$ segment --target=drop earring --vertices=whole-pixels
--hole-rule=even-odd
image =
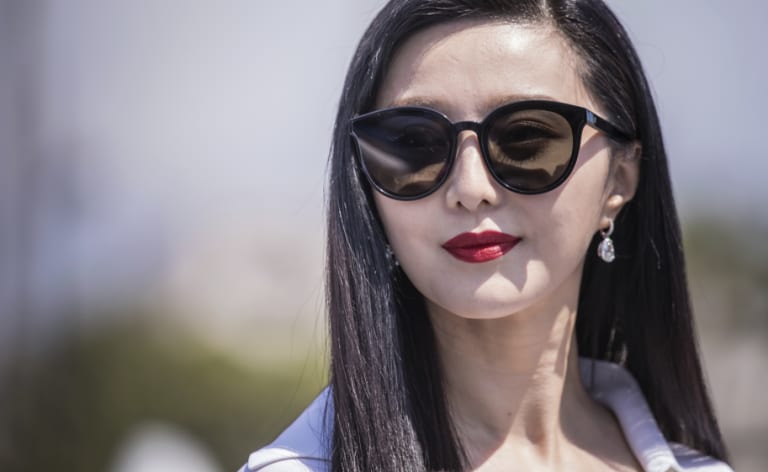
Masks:
[[[610,220],[610,224],[608,230],[601,230],[600,232],[603,239],[599,244],[597,250],[597,254],[600,259],[607,263],[611,263],[615,258],[615,250],[613,242],[610,237],[614,230],[614,225],[613,220]]]
[[[399,262],[395,256],[389,244],[387,244],[386,247],[386,255],[388,262],[389,260],[390,267],[395,268],[400,266]]]

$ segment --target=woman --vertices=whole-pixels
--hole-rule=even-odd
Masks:
[[[348,74],[335,129],[330,168],[327,293],[330,319],[331,375],[329,388],[271,445],[253,454],[243,470],[322,470],[367,471],[440,470],[731,470],[703,380],[695,342],[679,231],[657,115],[639,61],[622,27],[601,0],[393,0],[384,7],[362,38]]]

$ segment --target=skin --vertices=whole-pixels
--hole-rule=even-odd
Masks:
[[[375,201],[395,256],[415,286],[425,297],[437,339],[449,408],[473,470],[508,470],[511,463],[519,470],[640,470],[613,415],[593,401],[584,390],[578,371],[574,326],[582,269],[588,246],[595,232],[608,226],[635,191],[639,172],[635,152],[613,157],[609,140],[595,129],[585,127],[577,166],[564,185],[541,195],[520,195],[504,189],[490,176],[482,160],[476,134],[467,130],[460,135],[456,162],[445,184],[429,197],[414,201],[397,201],[375,193]],[[411,37],[398,49],[377,97],[377,107],[423,104],[445,113],[452,121],[479,120],[500,104],[523,99],[541,98],[584,106],[605,117],[599,105],[590,97],[578,75],[578,58],[558,33],[548,26],[475,21],[462,21],[429,28]],[[504,257],[480,264],[461,262],[440,246],[459,233],[498,230],[523,239]]]

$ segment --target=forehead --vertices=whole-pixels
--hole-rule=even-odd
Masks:
[[[474,20],[463,20],[430,27],[408,38],[396,51],[386,73],[377,97],[377,107],[407,105],[423,105],[438,109],[453,119],[477,119],[502,103],[531,98],[549,99],[585,106],[592,106],[577,72],[578,58],[558,32],[546,25]]]

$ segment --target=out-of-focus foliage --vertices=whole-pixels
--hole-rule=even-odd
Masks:
[[[739,221],[731,224],[711,219],[693,219],[684,229],[689,279],[696,315],[705,336],[733,335],[743,333],[768,335],[768,223]]]
[[[118,446],[136,425],[148,420],[173,424],[188,432],[209,448],[224,470],[235,470],[244,463],[249,452],[269,441],[299,413],[320,389],[322,376],[318,369],[323,363],[315,360],[293,365],[244,365],[189,338],[147,325],[122,324],[78,334],[62,340],[29,363],[4,371],[5,407],[9,407],[9,421],[0,427],[8,440],[0,454],[0,470],[8,472],[47,470],[89,472],[102,472],[108,469]]]
[[[732,457],[734,469],[740,471],[768,471],[768,450],[764,447],[768,436],[768,406],[763,397],[768,385],[765,366],[768,361],[768,235],[768,222],[731,217],[725,218],[698,218],[690,220],[684,227],[685,245],[689,282],[701,343],[701,351],[719,421]]]

